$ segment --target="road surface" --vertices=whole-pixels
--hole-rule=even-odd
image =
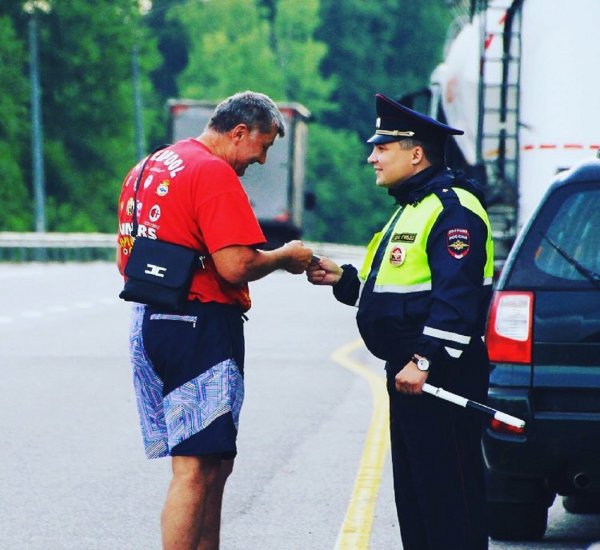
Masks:
[[[169,460],[146,461],[142,452],[127,355],[128,305],[116,298],[121,284],[113,266],[105,263],[0,265],[0,386],[2,390],[0,482],[0,549],[37,550],[159,550],[159,515],[169,477]],[[381,550],[401,549],[393,502],[386,434],[382,365],[363,350],[354,323],[354,310],[333,301],[330,289],[310,287],[302,277],[279,272],[252,285],[254,305],[246,325],[246,400],[241,419],[238,459],[224,498],[222,550],[340,550],[366,548]],[[599,516],[575,516],[565,513],[557,498],[546,537],[540,544],[491,544],[491,549],[584,549],[600,537]]]

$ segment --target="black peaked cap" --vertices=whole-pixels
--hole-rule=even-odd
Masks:
[[[444,142],[449,135],[463,135],[463,131],[444,124],[430,117],[417,112],[381,94],[376,94],[376,107],[377,117],[375,134],[366,142],[373,144],[393,142],[409,138],[423,141]]]

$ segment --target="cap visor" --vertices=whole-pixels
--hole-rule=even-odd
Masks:
[[[366,141],[366,143],[373,144],[377,144],[388,143],[402,140],[407,138],[404,137],[388,136],[378,134],[374,134],[373,136]]]

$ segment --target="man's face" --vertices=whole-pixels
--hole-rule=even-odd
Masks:
[[[278,134],[277,129],[273,128],[271,132],[267,133],[261,133],[257,130],[247,131],[243,138],[238,143],[235,150],[235,158],[232,160],[231,165],[238,176],[243,176],[248,166],[255,163],[264,164],[267,159],[267,151],[273,145],[274,141]]]
[[[367,160],[373,167],[375,171],[377,185],[385,188],[389,188],[402,183],[416,173],[416,165],[414,161],[414,153],[415,148],[402,149],[399,142],[391,142],[389,143],[375,144],[371,153]]]

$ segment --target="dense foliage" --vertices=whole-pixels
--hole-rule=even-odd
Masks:
[[[368,0],[156,0],[152,3],[135,0],[47,0],[50,11],[37,10],[33,16],[24,11],[25,0],[0,0],[0,113],[0,159],[4,172],[0,188],[0,230],[33,230],[33,218],[28,30],[32,17],[37,18],[43,124],[47,226],[50,231],[114,231],[115,204],[122,177],[136,159],[135,108],[132,63],[136,59],[140,67],[146,149],[166,140],[166,100],[172,96],[216,100],[244,88],[265,92],[277,100],[303,103],[312,113],[306,174],[317,194],[317,219],[306,238],[351,243],[362,243],[390,212],[389,198],[374,186],[372,172],[365,162],[368,150],[363,141],[372,129],[375,91],[397,96],[425,85],[431,69],[440,60],[442,44],[450,16],[445,1]]]

